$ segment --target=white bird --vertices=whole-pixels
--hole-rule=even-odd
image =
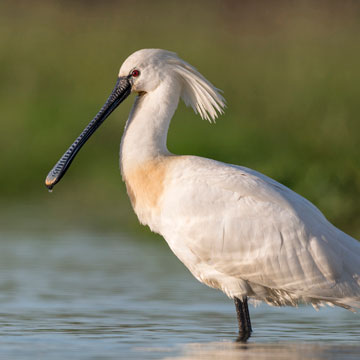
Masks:
[[[239,325],[240,340],[247,340],[252,331],[247,302],[248,297],[276,306],[309,303],[313,305],[332,304],[349,309],[360,306],[360,243],[331,224],[317,208],[307,200],[283,185],[256,171],[243,167],[194,156],[181,156],[170,153],[167,148],[167,134],[170,122],[181,98],[206,120],[213,121],[224,107],[224,100],[217,89],[193,67],[171,52],[158,49],[143,49],[132,54],[121,66],[117,83],[105,105],[54,167],[46,179],[46,185],[50,190],[65,173],[77,152],[94,131],[117,106],[132,92],[138,93],[125,127],[120,150],[120,162],[121,170],[133,208],[141,223],[163,236],[174,253],[199,281],[222,291],[235,301]]]

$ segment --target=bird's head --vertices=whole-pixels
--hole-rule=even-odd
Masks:
[[[222,110],[225,105],[225,101],[217,89],[207,80],[191,65],[178,57],[176,53],[160,49],[142,49],[134,53],[127,58],[121,67],[119,73],[119,78],[128,79],[132,90],[139,93],[147,93],[153,91],[168,77],[175,78],[181,83],[181,96],[187,106],[191,106],[202,118],[210,121],[214,121],[218,114],[223,112]]]
[[[128,80],[131,86],[132,91],[140,93],[147,93],[155,90],[168,73],[164,56],[167,52],[163,50],[151,49],[144,49],[135,52],[126,59],[122,65],[119,72],[119,78],[129,79]]]
[[[181,91],[181,96],[185,103],[193,108],[196,113],[199,113],[202,118],[211,121],[215,120],[218,113],[222,113],[225,102],[219,91],[192,66],[178,57],[175,53],[159,49],[144,49],[135,52],[126,59],[120,69],[116,84],[105,104],[96,116],[88,125],[60,159],[49,173],[45,182],[46,186],[50,189],[63,177],[77,153],[88,139],[102,123],[116,108],[125,99],[133,92],[144,94],[154,91],[164,80],[169,78],[179,82]]]

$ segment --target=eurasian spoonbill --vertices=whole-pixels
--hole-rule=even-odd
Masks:
[[[315,305],[332,304],[349,309],[360,306],[360,243],[331,224],[317,208],[307,200],[283,185],[251,169],[194,156],[181,156],[170,153],[167,148],[167,134],[170,122],[181,98],[205,119],[212,121],[223,111],[224,101],[218,90],[193,67],[171,52],[158,49],[142,49],[129,56],[121,67],[115,87],[104,106],[65,153],[46,178],[46,185],[50,190],[62,178],[77,153],[90,136],[121,102],[133,92],[138,94],[126,124],[120,147],[120,167],[133,208],[141,223],[163,236],[172,250],[198,280],[214,288],[221,290],[235,301],[241,341],[246,340],[252,332],[247,302],[248,297],[274,305],[296,305],[301,302]]]

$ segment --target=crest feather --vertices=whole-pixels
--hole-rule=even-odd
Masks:
[[[192,66],[181,59],[177,58],[178,59],[172,59],[173,70],[178,73],[183,82],[183,89],[181,95],[181,97],[187,106],[191,106],[196,113],[199,113],[202,118],[207,120],[210,122],[214,122],[218,115],[223,113],[223,109],[225,106],[225,100],[219,92],[221,91],[214,86],[206,79]]]

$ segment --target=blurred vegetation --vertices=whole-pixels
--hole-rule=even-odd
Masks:
[[[112,88],[121,64],[128,55],[141,48],[156,47],[174,51],[199,69],[210,81],[223,90],[227,103],[226,113],[213,125],[204,122],[181,103],[171,126],[167,145],[172,152],[182,154],[195,154],[253,168],[285,184],[315,203],[336,226],[360,238],[360,101],[360,3],[356,1],[116,1],[45,1],[2,1],[0,7],[0,107],[2,116],[0,136],[1,164],[0,188],[1,204],[0,227],[47,228],[65,228],[77,225],[109,231],[138,226],[119,174],[118,165],[119,144],[123,127],[133,99],[124,102],[86,145],[61,183],[49,194],[43,184],[46,174],[102,105]]]

